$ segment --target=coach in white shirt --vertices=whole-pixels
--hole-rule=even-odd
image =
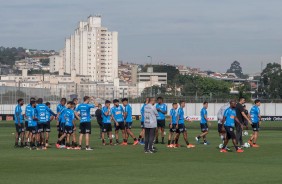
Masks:
[[[153,148],[153,142],[155,137],[155,133],[157,125],[157,120],[158,112],[155,107],[155,98],[151,98],[150,97],[149,102],[145,107],[144,112],[144,119],[145,137],[145,145],[144,149],[145,153],[154,153],[155,151]]]

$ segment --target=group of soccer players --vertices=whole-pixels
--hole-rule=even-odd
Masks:
[[[94,150],[90,147],[91,119],[90,109],[98,107],[95,114],[100,128],[100,136],[103,145],[107,145],[105,139],[108,138],[110,145],[128,145],[128,141],[129,135],[133,140],[133,145],[144,144],[144,109],[149,101],[148,97],[141,108],[141,129],[138,139],[131,130],[133,121],[132,116],[132,109],[128,102],[128,98],[123,98],[120,103],[118,99],[113,100],[113,105],[111,108],[111,101],[106,100],[104,106],[100,104],[95,103],[93,97],[85,96],[82,103],[78,105],[78,99],[76,98],[71,101],[67,102],[66,98],[62,98],[58,105],[56,115],[50,108],[50,102],[43,103],[43,98],[36,99],[31,97],[29,105],[27,105],[24,114],[21,107],[25,104],[23,99],[19,99],[15,111],[15,124],[16,128],[15,147],[29,147],[32,149],[46,149],[49,145],[49,139],[51,128],[50,124],[53,120],[57,120],[58,139],[56,145],[57,149],[64,148],[81,150],[82,146],[83,135],[85,138],[86,150]],[[252,125],[253,130],[253,134],[247,142],[253,147],[259,147],[256,143],[258,136],[260,121],[260,101],[256,100],[254,105],[250,111],[250,116],[243,107],[245,99],[241,97],[238,103],[233,100],[230,101],[229,105],[225,105],[218,111],[218,131],[223,143],[222,149],[219,152],[228,152],[227,144],[231,138],[237,152],[243,152],[242,147],[242,131],[246,121]],[[185,121],[192,121],[184,115],[185,101],[181,101],[178,103],[173,103],[172,108],[169,112],[169,131],[167,148],[174,148],[180,147],[179,139],[182,133],[187,148],[193,148],[196,146],[188,142],[187,128],[185,126]],[[158,97],[155,107],[158,112],[156,133],[154,144],[159,144],[159,131],[161,134],[161,144],[165,144],[164,139],[165,135],[166,117],[168,112],[167,107],[162,97]],[[201,116],[200,124],[201,134],[195,137],[196,140],[199,144],[201,137],[203,140],[203,144],[208,145],[207,137],[208,133],[209,122],[207,108],[208,110],[208,102],[204,102],[203,107],[200,112]],[[80,128],[78,143],[76,137],[76,121],[80,121],[79,130]],[[122,143],[119,142],[119,131],[121,131],[122,139]],[[113,135],[112,130],[112,122],[115,129]],[[115,143],[112,142],[115,137]],[[21,145],[18,144],[20,139]]]

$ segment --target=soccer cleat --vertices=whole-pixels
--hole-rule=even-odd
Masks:
[[[127,142],[124,142],[120,145],[125,146],[129,145],[128,144]]]
[[[140,145],[145,145],[145,143],[143,142],[139,142]]]
[[[78,146],[73,149],[75,150],[81,150],[81,147]]]
[[[177,148],[180,147],[182,146],[179,144],[176,144],[173,146]]]
[[[41,149],[43,150],[47,150],[47,147],[43,146],[42,147]]]
[[[144,153],[147,154],[150,152],[147,150],[145,150]]]
[[[112,143],[110,143],[110,146],[114,146],[114,144]]]
[[[225,150],[230,151],[230,149],[226,146]]]
[[[103,146],[106,146],[106,143],[102,143]]]
[[[133,145],[136,145],[140,142],[137,140],[135,141],[134,141]]]
[[[252,147],[255,148],[259,148],[260,146],[256,144],[253,144]]]
[[[65,149],[67,147],[64,145],[60,145],[61,150],[62,149]]]
[[[204,145],[208,145],[207,141],[206,143],[205,141]]]
[[[56,148],[59,149],[60,149],[60,144],[56,144]]]
[[[243,153],[245,151],[241,149],[239,149],[235,152],[239,153]]]
[[[221,149],[220,152],[223,153],[227,153],[227,150],[225,149]]]
[[[89,147],[85,149],[87,150],[85,151],[93,151],[93,149]]]
[[[195,145],[191,144],[187,145],[188,150],[190,148],[195,148]]]
[[[253,142],[250,140],[248,142],[252,148],[253,145]]]
[[[45,147],[49,147],[49,144],[47,143],[46,142]]]

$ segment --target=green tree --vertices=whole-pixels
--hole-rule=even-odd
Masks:
[[[228,68],[227,73],[235,73],[235,75],[239,78],[247,78],[248,76],[243,74],[242,68],[239,62],[238,61],[234,61],[231,65],[229,69]]]

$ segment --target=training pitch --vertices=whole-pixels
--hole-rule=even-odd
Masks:
[[[266,122],[262,124],[262,128],[258,142],[260,148],[247,148],[243,154],[236,153],[234,148],[232,148],[233,152],[225,153],[220,153],[218,146],[220,143],[217,131],[217,124],[213,123],[208,136],[208,140],[211,145],[205,146],[202,144],[196,145],[196,149],[188,149],[184,147],[173,149],[160,144],[156,145],[159,151],[155,154],[144,154],[142,145],[133,146],[131,145],[125,146],[102,146],[100,139],[98,139],[99,130],[95,121],[92,122],[92,126],[91,145],[95,151],[71,150],[59,150],[55,148],[55,144],[57,135],[56,128],[52,126],[51,138],[49,141],[53,147],[46,150],[31,150],[24,148],[14,148],[14,134],[15,130],[13,122],[1,122],[0,124],[0,184],[15,184],[52,183],[56,184],[71,183],[129,184],[152,183],[169,184],[178,183],[208,183],[249,184],[282,183],[282,127],[282,122]],[[189,141],[195,145],[195,137],[199,132],[199,123],[193,122],[186,126],[188,130]],[[139,122],[135,121],[133,131],[137,137],[140,131]],[[183,138],[181,135],[180,143],[184,146]],[[134,141],[129,137],[129,144]],[[244,136],[244,143],[248,138]],[[168,136],[168,128],[166,132]],[[167,143],[167,135],[165,140]]]

